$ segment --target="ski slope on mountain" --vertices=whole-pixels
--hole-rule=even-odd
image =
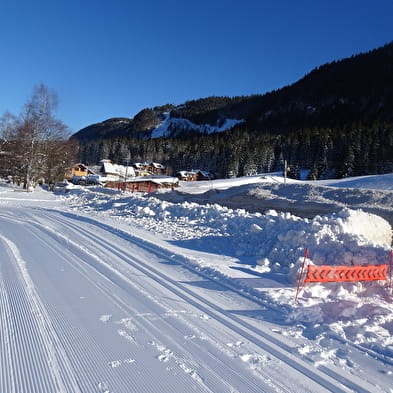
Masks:
[[[9,393],[72,392],[122,393],[127,392],[392,392],[393,360],[393,312],[391,292],[381,282],[316,285],[305,288],[298,303],[293,302],[296,275],[305,247],[310,247],[314,264],[342,262],[346,264],[372,262],[385,263],[391,240],[391,225],[382,218],[346,207],[336,214],[309,219],[273,211],[264,214],[226,208],[218,204],[198,204],[186,201],[172,202],[97,188],[77,188],[65,194],[54,194],[40,189],[32,193],[14,192],[10,185],[0,184],[0,391]],[[222,181],[220,193],[234,193],[233,184]],[[209,181],[198,187],[212,187]]]

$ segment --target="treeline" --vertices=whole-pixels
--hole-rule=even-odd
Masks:
[[[249,175],[259,173],[283,170],[285,159],[290,167],[289,177],[299,178],[301,169],[309,169],[309,178],[317,179],[387,173],[393,171],[393,125],[374,121],[372,124],[355,123],[338,128],[305,128],[298,131],[284,134],[270,134],[253,131],[240,124],[230,131],[205,135],[191,131],[176,138],[162,138],[141,140],[136,138],[119,138],[94,141],[81,145],[80,157],[83,162],[95,163],[103,159],[110,159],[116,163],[148,161],[160,162],[168,166],[169,174],[173,175],[180,170],[199,169],[208,170],[220,178]]]

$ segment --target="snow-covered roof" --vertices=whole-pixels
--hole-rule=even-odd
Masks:
[[[180,175],[184,177],[195,175],[199,173],[206,177],[210,177],[210,173],[208,171],[198,170],[200,169],[196,170],[192,169],[194,170],[186,171],[182,171],[176,172]]]
[[[179,180],[177,177],[166,176],[156,175],[148,175],[146,176],[142,176],[132,179],[132,182],[139,182],[150,181],[154,183],[160,184],[167,183],[173,184],[177,184]]]
[[[143,163],[138,162],[133,164],[133,166],[139,169],[140,168],[152,165],[153,166],[156,168],[161,169],[165,169],[165,165],[161,164],[162,163],[158,163],[147,161]]]
[[[115,164],[113,164],[109,162],[104,162],[103,165],[103,173],[108,174],[122,176],[126,176],[127,174],[127,177],[135,176],[135,171],[133,167],[131,166],[126,167],[126,166]]]
[[[185,175],[192,174],[195,172],[184,170],[180,170],[182,171],[178,171],[177,174]]]

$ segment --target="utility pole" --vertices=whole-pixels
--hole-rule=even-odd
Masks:
[[[284,184],[286,184],[287,174],[287,160],[284,160]]]

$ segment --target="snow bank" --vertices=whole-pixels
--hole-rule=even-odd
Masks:
[[[364,238],[364,241],[382,245],[390,245],[392,242],[392,229],[388,222],[378,216],[358,210],[355,211],[347,209],[343,209],[339,215],[341,219],[337,222],[341,227],[343,232],[356,235],[360,238]]]
[[[225,207],[217,203],[203,204],[185,201],[180,198],[178,202],[165,201],[151,195],[131,194],[98,187],[78,188],[56,197],[67,202],[68,208],[59,203],[59,209],[71,211],[101,220],[111,227],[139,236],[169,250],[215,279],[223,279],[239,290],[259,297],[267,308],[255,311],[255,315],[261,312],[266,320],[275,323],[278,316],[282,322],[279,333],[295,337],[302,336],[315,340],[315,344],[298,348],[299,353],[322,362],[325,355],[335,351],[337,342],[343,340],[392,358],[393,308],[391,291],[381,282],[308,284],[302,291],[298,302],[294,303],[297,276],[302,264],[305,248],[310,249],[310,262],[316,265],[386,264],[392,238],[392,229],[390,224],[379,216],[356,209],[342,208],[334,214],[318,215],[313,218],[301,218],[292,214],[270,210],[263,214]],[[340,200],[347,194],[346,198],[354,199],[361,195],[365,204],[369,202],[364,193],[325,188],[331,195],[323,194],[313,187],[303,187],[298,183],[291,187],[266,187],[274,199],[280,193],[286,198],[296,199],[297,204],[302,204],[302,199],[325,201],[328,196]],[[390,193],[376,194],[380,207],[392,210]],[[0,204],[9,204],[11,199],[7,193],[0,196]],[[19,197],[16,206],[28,199],[21,193],[14,193]],[[259,184],[256,194],[267,196]],[[228,189],[227,195],[236,194],[238,190]],[[230,186],[230,180],[220,183],[224,187]],[[220,194],[211,189],[211,195]]]
[[[305,336],[314,339],[317,335],[320,343],[325,343],[330,351],[330,337],[345,338],[359,345],[384,353],[385,347],[392,344],[393,313],[392,296],[387,287],[381,281],[309,284],[302,289],[298,302],[294,303],[296,284],[306,248],[310,250],[310,263],[317,265],[336,265],[381,264],[386,263],[391,243],[392,232],[390,224],[380,217],[360,210],[343,209],[337,213],[308,219],[271,210],[265,214],[248,212],[243,209],[232,209],[216,204],[199,204],[191,202],[175,203],[135,194],[128,194],[103,189],[92,192],[85,190],[74,191],[64,197],[71,203],[71,208],[111,217],[124,223],[146,229],[178,248],[180,254],[185,255],[190,264],[195,264],[207,274],[215,278],[225,279],[241,290],[261,297],[283,317],[289,326],[293,326]],[[298,348],[303,354],[318,359],[321,354],[308,348]]]
[[[344,265],[359,264],[377,264],[386,262],[387,251],[391,243],[392,233],[389,223],[378,216],[358,210],[343,209],[339,213],[323,216],[317,216],[313,219],[300,218],[289,213],[281,213],[271,210],[265,214],[248,212],[242,209],[231,209],[215,204],[202,205],[190,202],[174,203],[136,194],[127,194],[101,189],[99,193],[79,190],[75,193],[72,192],[65,197],[75,202],[78,210],[82,205],[84,210],[95,211],[147,229],[186,248],[223,255],[239,260],[240,265],[244,259],[249,265],[260,266],[265,270],[287,275],[290,282],[295,280],[294,275],[307,247],[310,251],[310,256],[314,264]]]
[[[204,204],[208,202],[215,203],[234,209],[243,208],[250,212],[263,212],[273,209],[277,211],[288,212],[300,217],[311,218],[317,215],[325,215],[338,212],[345,208],[356,210],[360,209],[366,212],[380,216],[393,225],[393,191],[389,190],[342,188],[323,186],[288,179],[288,184],[283,184],[278,176],[253,176],[233,180],[234,186],[230,187],[231,179],[219,180],[212,182],[189,182],[193,185],[181,184],[180,188],[172,192],[159,192],[154,195],[161,200],[179,203],[183,201],[190,201]],[[358,179],[357,185],[363,184]],[[378,183],[374,181],[374,186]]]

